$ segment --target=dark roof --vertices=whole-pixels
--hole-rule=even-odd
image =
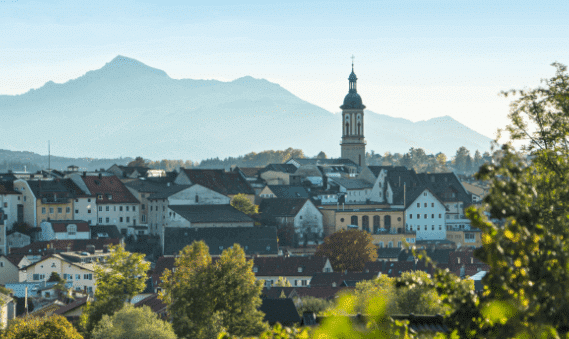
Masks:
[[[166,199],[172,195],[173,195],[179,192],[192,186],[193,185],[170,185],[172,186],[167,186],[158,192],[151,194],[148,198],[149,200],[160,199]]]
[[[257,177],[259,173],[263,168],[264,167],[242,167],[236,166],[233,171],[241,171],[242,174],[246,177],[251,177],[249,178]]]
[[[320,286],[325,287],[337,287],[341,286],[344,281],[356,281],[371,280],[377,278],[378,274],[372,272],[368,273],[362,272],[334,272],[330,273],[315,273],[312,277],[310,284],[311,287],[318,287]],[[337,284],[334,286],[333,283]]]
[[[141,175],[144,177],[150,168],[139,166],[124,166],[120,165],[118,166],[123,172],[123,174],[124,176],[132,174],[135,170]]]
[[[12,248],[10,253],[17,254],[37,254],[46,253],[48,244],[58,252],[67,251],[67,247],[70,246],[71,251],[87,251],[87,245],[94,245],[96,250],[103,250],[105,245],[116,245],[120,243],[120,239],[104,239],[84,239],[62,240],[40,241],[34,242],[29,245],[19,248]]]
[[[257,269],[256,276],[311,276],[316,273],[325,271],[323,270],[328,258],[311,256],[303,257],[288,257],[280,256],[278,257],[260,257],[254,258],[254,265]],[[299,272],[299,268],[301,268],[301,272]]]
[[[102,195],[104,199],[97,199],[97,204],[107,204],[130,203],[140,203],[116,176],[82,176],[82,178],[89,190],[94,195]],[[109,199],[109,195],[112,195],[112,199]]]
[[[408,320],[409,322],[408,327],[411,333],[415,334],[422,333],[450,333],[449,329],[446,325],[444,319],[441,315],[415,315],[412,314],[408,315],[393,315],[390,317],[394,320]]]
[[[166,309],[167,305],[161,300],[158,298],[158,294],[154,293],[153,294],[134,304],[135,308],[136,307],[148,306],[154,313],[158,313],[162,312]]]
[[[54,232],[58,233],[67,232],[67,226],[71,224],[75,224],[77,227],[77,232],[90,232],[90,228],[87,222],[82,220],[60,220],[56,221],[48,221],[51,225],[54,231]]]
[[[18,267],[20,266],[18,266],[21,261],[25,256],[24,254],[11,254],[7,255],[0,255],[0,257],[4,257],[11,263],[15,266]]]
[[[169,208],[183,218],[193,223],[202,223],[217,222],[221,223],[226,222],[253,222],[253,219],[244,213],[227,204],[228,205],[170,205]]]
[[[275,227],[219,227],[197,228],[182,228],[166,227],[164,238],[164,255],[177,255],[185,246],[197,241],[203,240],[208,246],[211,255],[220,255],[223,249],[233,246],[236,242],[242,246],[246,254],[275,255],[278,253],[277,233]]]
[[[291,174],[295,173],[297,169],[297,167],[291,164],[269,164],[264,168],[259,171],[259,174],[269,171],[281,172]]]
[[[88,300],[88,297],[81,297],[83,298],[78,298],[76,299],[72,302],[66,305],[61,307],[53,312],[53,314],[60,315],[66,314],[65,313],[73,310],[86,304]]]
[[[413,169],[408,169],[402,166],[399,166],[388,169],[386,180],[389,184],[393,193],[393,204],[398,205],[404,205],[404,199],[406,203],[413,202],[420,193],[423,192],[425,187]]]
[[[295,161],[302,165],[347,165],[355,167],[359,167],[356,163],[349,159],[340,158],[332,159],[327,159],[305,158],[301,159],[299,158],[293,158],[286,162]]]
[[[305,188],[301,186],[279,185],[268,185],[269,188],[277,198],[309,198],[308,193]]]
[[[138,179],[127,182],[124,185],[139,192],[148,193],[157,193],[163,190],[168,187],[168,183],[165,181],[156,181],[147,179],[141,180],[143,179]]]
[[[83,191],[73,180],[69,179],[62,179],[61,182],[64,187],[70,192],[71,192],[74,197],[88,197],[92,196]]]
[[[398,168],[405,169],[407,169],[403,166],[368,166],[368,167],[374,176],[377,178],[382,170],[387,170],[387,171]]]
[[[10,194],[11,195],[21,194],[22,193],[13,190],[13,183],[4,182],[0,182],[0,195],[6,195]]]
[[[266,298],[262,299],[262,303],[260,309],[265,315],[264,320],[268,322],[272,326],[278,322],[279,323],[284,326],[291,326],[296,324],[300,324],[301,319],[296,308],[292,299],[286,298],[272,299]]]
[[[307,288],[300,288],[296,289],[296,293],[301,297],[313,297],[323,299],[333,299],[340,292],[344,290],[352,290],[352,288],[350,287],[341,286],[337,285],[339,287],[323,286],[311,286]]]
[[[41,198],[48,194],[58,193],[67,196],[71,196],[71,191],[70,193],[60,180],[26,180],[29,186],[36,198]]]
[[[362,179],[340,178],[329,178],[330,181],[333,181],[341,186],[346,188],[347,189],[368,189],[373,187],[373,183],[371,183],[367,181]]]
[[[163,274],[165,270],[165,269],[169,269],[171,271],[174,266],[175,262],[175,257],[173,256],[161,256],[163,257],[159,257],[156,264],[152,275],[153,279],[153,282],[155,286],[159,285],[160,281],[159,279]]]
[[[389,248],[385,247],[387,248],[378,248],[377,251],[378,255],[378,259],[385,259],[390,258],[388,259],[394,258],[398,258],[400,254],[402,249],[400,248]]]
[[[300,210],[305,204],[309,200],[305,198],[291,198],[287,199],[283,198],[272,198],[270,199],[264,199],[259,206],[259,210],[262,215],[263,219],[281,216],[296,216]]]
[[[224,170],[206,169],[183,169],[186,175],[193,184],[198,184],[222,194],[227,195],[245,194],[254,195],[255,191],[245,179],[237,172],[225,172]]]
[[[472,201],[471,195],[466,190],[454,173],[450,172],[451,173],[420,173],[418,176],[426,186],[430,188],[442,201],[461,201],[466,204],[470,204]],[[447,193],[455,193],[455,197],[448,196]]]
[[[119,239],[123,237],[116,226],[114,225],[98,225],[94,226],[90,226],[91,234],[91,239],[106,238],[114,238]]]
[[[294,287],[264,287],[262,291],[261,297],[264,298],[276,299],[280,298],[283,292],[287,299],[288,298],[292,298],[297,296],[296,288]]]

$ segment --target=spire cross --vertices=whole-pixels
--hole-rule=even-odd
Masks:
[[[354,55],[351,56],[352,62],[352,68],[353,70],[354,62],[354,57],[355,59]]]

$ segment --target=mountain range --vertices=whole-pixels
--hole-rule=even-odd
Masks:
[[[247,76],[230,82],[211,80],[171,79],[164,71],[150,67],[134,59],[118,56],[100,69],[88,72],[79,78],[59,84],[50,81],[43,86],[20,95],[0,95],[0,148],[46,153],[47,140],[51,140],[52,154],[75,157],[91,157],[108,158],[126,156],[142,156],[148,159],[181,159],[197,161],[207,158],[233,156],[273,149],[299,148],[310,156],[322,151],[333,157],[340,156],[341,121],[340,114],[334,114],[299,98],[277,84]],[[382,154],[387,151],[405,153],[412,147],[421,147],[428,153],[442,152],[452,157],[460,146],[483,152],[489,149],[491,140],[447,116],[415,122],[365,110],[365,136],[367,140],[367,150]],[[344,98],[338,98],[339,105]]]

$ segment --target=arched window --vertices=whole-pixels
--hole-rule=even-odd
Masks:
[[[357,133],[358,135],[362,135],[361,127],[361,123],[359,122],[358,121],[357,128]]]
[[[401,248],[402,247],[402,243],[400,240],[398,243],[398,248]]]
[[[350,133],[349,127],[349,123],[347,121],[346,123],[346,130],[345,135],[349,135]]]
[[[367,231],[365,232],[370,232],[369,221],[369,216],[363,216],[362,219],[362,230]]]
[[[373,226],[374,234],[378,234],[379,233],[380,223],[380,217],[379,215],[375,215],[373,218]]]
[[[379,248],[383,248],[384,247],[384,243],[383,242],[379,242]]]
[[[386,215],[385,217],[384,215],[384,228],[388,229],[388,231],[391,227],[391,217],[390,215]]]
[[[388,248],[393,248],[393,241],[389,241],[388,246]]]
[[[357,227],[358,223],[358,217],[356,216],[351,216],[351,225],[356,225]]]

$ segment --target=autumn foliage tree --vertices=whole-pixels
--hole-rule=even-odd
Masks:
[[[3,339],[84,339],[64,316],[54,315],[47,318],[44,318],[29,316],[21,318],[17,318],[11,321],[8,328],[0,336]]]
[[[356,230],[342,230],[325,238],[323,243],[319,245],[315,255],[325,257],[329,259],[334,270],[339,271],[363,271],[366,262],[377,260],[377,246],[373,244],[371,235],[367,232]]]
[[[254,205],[245,194],[238,194],[232,199],[231,203],[231,207],[232,206],[238,210],[248,215],[254,215],[259,213],[258,211],[259,207],[258,205]]]

